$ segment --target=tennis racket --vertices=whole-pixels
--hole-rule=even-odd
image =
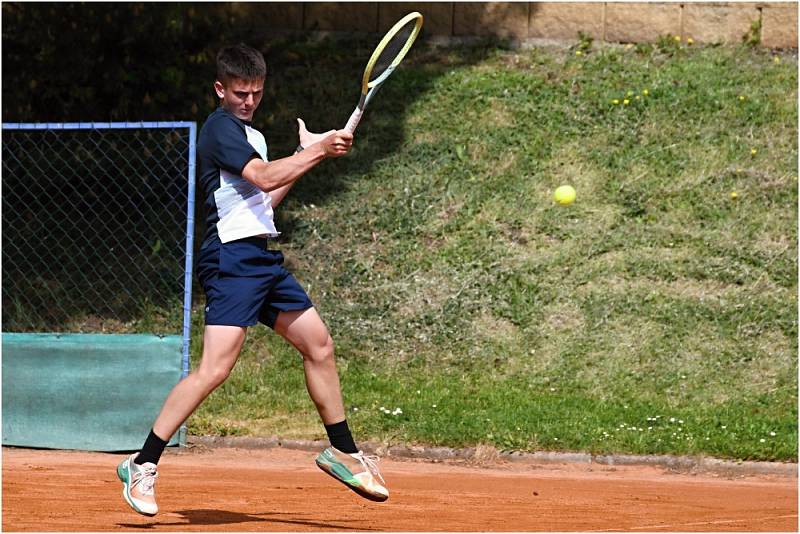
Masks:
[[[361,94],[358,105],[351,115],[344,129],[350,133],[354,132],[362,117],[365,108],[383,84],[403,59],[413,44],[421,29],[423,22],[423,16],[417,12],[412,12],[401,19],[391,28],[379,43],[367,63],[362,80]]]

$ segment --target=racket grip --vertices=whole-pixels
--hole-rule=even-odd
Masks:
[[[363,114],[363,109],[357,107],[351,115],[344,129],[345,130],[352,134],[355,130],[360,121]]]

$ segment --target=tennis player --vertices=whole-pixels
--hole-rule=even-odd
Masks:
[[[295,181],[325,159],[339,157],[349,152],[354,137],[344,130],[312,134],[298,118],[300,144],[295,155],[269,162],[265,137],[250,124],[263,96],[266,66],[262,53],[243,44],[223,48],[217,55],[217,76],[213,86],[221,106],[209,115],[199,134],[197,153],[200,185],[204,188],[208,228],[199,253],[197,274],[206,296],[204,341],[201,364],[171,390],[141,450],[124,459],[117,468],[125,500],[136,512],[152,516],[158,512],[154,489],[159,459],[168,441],[205,398],[228,377],[240,354],[248,327],[263,323],[282,336],[301,353],[308,391],[324,424],[331,446],[318,454],[316,465],[360,495],[375,501],[385,501],[389,495],[377,466],[377,457],[365,455],[356,445],[346,421],[332,339],[309,297],[294,277],[283,266],[283,254],[270,246],[279,233],[273,222],[273,209],[279,205]]]

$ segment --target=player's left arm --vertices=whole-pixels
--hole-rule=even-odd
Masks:
[[[298,117],[299,146],[298,151],[306,148],[320,141],[329,135],[336,132],[333,130],[323,133],[313,133],[308,131],[303,120]],[[269,193],[272,200],[271,205],[274,209],[283,199],[294,184],[293,182],[274,190]]]

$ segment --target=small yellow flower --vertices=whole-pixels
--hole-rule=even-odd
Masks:
[[[750,152],[751,152],[751,155],[755,156],[757,154],[758,150],[756,148],[752,148]]]
[[[575,53],[576,56],[580,56],[582,55],[582,51],[578,50]]]
[[[738,193],[736,191],[732,191],[730,194],[730,198],[734,200],[738,197]]]
[[[636,95],[635,98],[636,100],[640,100],[641,96],[640,98],[640,95]]]
[[[628,92],[627,90],[626,96],[630,97],[631,96],[635,93],[631,90],[629,90]]]
[[[613,99],[612,102],[613,105],[617,105],[619,104],[619,100],[617,99]]]
[[[777,64],[779,64],[781,62],[781,58],[778,56],[774,56],[773,58],[773,62]]]
[[[626,99],[623,100],[623,103],[624,105],[628,105],[630,102],[630,100],[626,98]]]
[[[649,93],[648,89],[644,89],[642,92],[644,96],[648,96],[649,94]]]
[[[690,37],[691,38],[687,38],[687,43],[688,45],[692,45],[694,42],[694,40]]]
[[[674,39],[676,42],[680,42],[681,41],[681,37],[678,35],[677,34],[674,38]]]
[[[741,174],[743,172],[741,168],[737,168],[736,171],[737,174]]]
[[[629,50],[634,47],[634,45],[633,43],[629,43],[625,45],[625,49]]]
[[[744,101],[746,97],[743,95],[741,95],[738,97],[740,101]]]

